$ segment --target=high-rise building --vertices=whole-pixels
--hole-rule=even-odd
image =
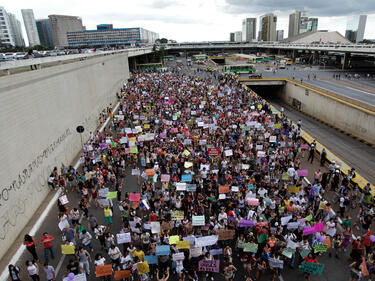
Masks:
[[[236,33],[232,32],[230,34],[230,42],[235,42],[235,34]]]
[[[277,30],[276,35],[276,41],[282,41],[284,38],[284,30]]]
[[[76,16],[58,15],[48,15],[49,18],[53,44],[56,47],[61,47],[68,46],[67,32],[73,32],[86,30],[82,24],[82,19]]]
[[[37,19],[36,22],[38,33],[41,45],[47,47],[53,47],[53,43],[51,29],[49,19]]]
[[[256,39],[256,18],[247,18],[242,21],[242,41],[246,42],[250,42]]]
[[[267,14],[262,17],[262,21],[261,40],[264,41],[276,41],[276,32],[277,18],[278,17],[271,13],[269,14]]]
[[[289,24],[288,33],[288,37],[292,37],[298,35],[299,33],[299,25],[302,11],[296,11],[295,12],[289,15]]]
[[[10,13],[8,13],[9,24],[10,24],[11,35],[13,39],[14,43],[15,46],[24,47],[25,45],[24,39],[22,33],[21,24],[14,14]]]
[[[289,15],[289,22],[288,37],[293,37],[299,34],[306,32],[313,32],[317,31],[318,25],[318,18],[308,18],[306,15],[308,14],[304,11],[295,11],[294,13]]]
[[[33,11],[32,9],[22,9],[21,11],[25,27],[29,43],[29,47],[30,46],[40,45],[40,42],[37,29]]]
[[[242,31],[236,31],[234,34],[234,41],[237,42],[242,42]]]
[[[14,46],[15,44],[14,40],[12,36],[11,26],[10,24],[8,15],[4,7],[0,6],[0,44],[10,45]]]
[[[352,42],[355,43],[361,42],[363,40],[365,31],[366,23],[367,19],[367,15],[362,15],[358,16],[354,16],[348,19],[345,35],[345,37]]]

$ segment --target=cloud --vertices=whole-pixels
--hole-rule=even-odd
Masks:
[[[173,6],[178,6],[182,4],[177,2],[178,1],[166,0],[153,0],[152,3],[151,7],[157,9],[162,9]]]
[[[232,14],[244,14],[248,13],[253,14],[266,13],[278,11],[284,13],[296,10],[306,10],[310,16],[337,16],[357,14],[365,13],[366,14],[374,13],[375,9],[374,0],[368,0],[357,1],[349,0],[332,0],[330,1],[324,0],[304,1],[298,0],[225,0],[225,3],[222,8],[224,12]]]

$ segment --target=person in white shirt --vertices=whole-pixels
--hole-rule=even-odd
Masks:
[[[111,245],[110,250],[109,248],[108,255],[110,256],[113,265],[119,268],[120,266],[120,259],[122,255],[119,249],[119,248],[114,245]]]

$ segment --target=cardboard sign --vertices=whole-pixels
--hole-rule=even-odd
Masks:
[[[95,266],[96,276],[96,277],[100,277],[112,275],[112,266],[110,263],[109,265],[99,266]]]
[[[137,270],[139,275],[142,274],[146,274],[150,272],[149,266],[147,262],[148,261],[143,261],[145,262],[139,263],[137,265]]]
[[[196,190],[196,184],[187,184],[186,187],[186,191],[191,192],[195,192]]]
[[[140,200],[140,193],[130,193],[129,197],[129,201],[134,202],[139,202]]]
[[[287,172],[283,172],[285,173],[282,173],[282,178],[281,179],[285,181],[288,181],[289,180],[289,176]]]
[[[188,169],[193,166],[193,163],[191,162],[185,162],[184,165],[185,168]]]
[[[135,146],[131,146],[130,149],[130,153],[133,154],[137,154],[138,152],[138,148]]]
[[[75,253],[75,246],[73,245],[61,245],[61,250],[63,255],[74,255]]]
[[[129,232],[127,233],[120,233],[116,235],[118,245],[119,244],[130,243],[131,241],[131,233]]]
[[[314,249],[314,253],[322,252],[326,252],[328,247],[326,246],[328,245],[322,244],[319,244],[315,245]]]
[[[184,260],[185,258],[185,256],[183,252],[181,252],[179,253],[173,254],[172,257],[173,261],[175,261]]]
[[[186,188],[187,184],[185,183],[176,183],[176,191],[186,191]]]
[[[258,206],[259,204],[259,199],[257,198],[249,198],[247,201],[248,205],[253,206]]]
[[[235,230],[231,229],[228,229],[224,230],[219,230],[215,232],[218,234],[218,239],[219,241],[230,240],[234,238],[235,236]]]
[[[270,268],[278,268],[283,269],[283,260],[278,259],[274,258],[270,258],[268,259]]]
[[[298,176],[301,177],[307,177],[308,175],[308,170],[298,170],[297,173],[298,171]]]
[[[172,220],[183,220],[184,218],[184,211],[183,211],[175,210],[177,211],[173,211],[172,214]]]
[[[192,180],[192,175],[190,174],[184,174],[183,176],[182,174],[181,181],[184,182],[191,182]]]
[[[153,169],[147,169],[145,170],[146,176],[150,177],[154,176],[155,172],[155,170]]]
[[[300,264],[299,269],[303,271],[304,272],[315,275],[316,274],[317,274],[321,275],[324,269],[324,264],[315,263],[307,262],[303,261],[301,265]]]
[[[131,275],[131,271],[129,270],[118,270],[120,271],[115,271],[114,279],[117,280],[125,279],[130,277]]]
[[[177,247],[177,249],[190,249],[190,241],[177,241],[176,245]]]
[[[220,194],[224,193],[228,193],[229,191],[229,186],[227,185],[219,185],[219,192]]]
[[[98,190],[98,195],[101,197],[106,198],[107,196],[107,194],[109,190],[108,188],[102,188]]]
[[[204,226],[205,224],[205,217],[204,215],[202,216],[192,216],[192,225],[195,226]]]
[[[219,260],[203,260],[199,261],[199,271],[212,272],[219,272],[219,268],[220,262]]]
[[[212,249],[209,251],[212,256],[218,256],[222,254],[223,254],[223,249],[219,248],[217,249]]]
[[[244,246],[243,251],[245,252],[249,252],[256,253],[258,249],[258,244],[254,243],[244,243]]]
[[[144,259],[149,265],[156,264],[158,264],[158,260],[157,256],[153,255],[148,255],[150,256],[145,256]]]
[[[107,195],[107,199],[113,199],[117,198],[117,191],[113,191],[115,192],[108,192]]]
[[[161,182],[169,182],[170,180],[170,175],[168,174],[162,174],[161,177]]]
[[[202,255],[203,254],[202,252],[202,248],[200,247],[196,247],[198,248],[192,248],[190,249],[190,253],[192,257],[198,257]]]
[[[177,235],[172,235],[174,236],[170,236],[169,239],[169,243],[170,245],[175,244],[179,241],[179,236]]]
[[[221,152],[220,148],[208,148],[208,156],[212,157],[216,157],[219,156],[219,155]]]
[[[149,223],[151,224],[151,231],[153,234],[160,233],[161,231],[161,229],[160,222],[153,222]]]
[[[67,199],[67,195],[62,195],[64,196],[59,197],[59,200],[62,205],[68,204],[69,202],[68,197]]]
[[[310,250],[308,249],[302,249],[304,250],[300,251],[300,254],[303,259],[305,259],[308,255],[310,252]]]
[[[225,150],[225,152],[224,150],[225,156],[230,157],[228,156],[233,156],[233,152],[230,148],[229,150]]]
[[[169,255],[170,253],[170,246],[168,245],[160,245],[156,246],[156,255],[158,256]]]

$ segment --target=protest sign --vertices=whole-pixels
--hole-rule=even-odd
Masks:
[[[287,224],[292,218],[292,215],[288,215],[290,216],[281,217],[281,223],[283,226]]]
[[[173,262],[174,261],[184,260],[185,258],[184,253],[182,252],[178,253],[176,253],[172,255]]]
[[[206,236],[195,238],[195,245],[198,247],[210,246],[216,244],[216,243],[218,240],[218,235],[209,235],[211,236]]]
[[[149,266],[147,262],[148,261],[143,261],[145,262],[139,263],[137,265],[137,271],[139,275],[141,274],[145,274],[150,272]]]
[[[232,186],[231,189],[232,192],[239,192],[239,187],[237,186]]]
[[[61,251],[63,255],[74,255],[75,253],[75,246],[73,245],[61,245]]]
[[[182,174],[181,181],[184,182],[191,182],[192,180],[192,175],[190,174],[184,174],[183,176]],[[185,188],[186,190],[186,186],[185,184]]]
[[[133,202],[137,202],[140,201],[140,193],[130,193],[129,196],[129,201]]]
[[[199,261],[199,271],[212,272],[219,272],[219,260],[203,260]]]
[[[299,222],[289,222],[287,225],[287,229],[289,230],[293,229],[291,230],[296,229],[299,227]]]
[[[168,174],[161,174],[161,182],[169,182],[170,180],[170,175]]]
[[[99,204],[99,205],[105,207],[109,206],[109,200],[107,199],[99,199],[97,200]]]
[[[177,247],[177,249],[190,249],[190,241],[177,241],[176,245]]]
[[[302,259],[305,259],[306,255],[307,257],[310,252],[310,250],[308,249],[302,249],[304,250],[300,251],[300,256],[301,254]]]
[[[327,245],[323,244],[318,244],[316,245],[315,245],[314,249],[314,253],[322,252],[326,252],[327,250]]]
[[[308,170],[298,170],[297,173],[298,171],[298,176],[301,177],[307,177],[308,175]]]
[[[311,221],[313,218],[311,214],[309,215],[304,219],[307,221]]]
[[[131,241],[131,233],[129,232],[127,233],[120,233],[116,235],[118,245],[119,244],[130,243]]]
[[[321,275],[324,269],[324,264],[315,263],[303,261],[299,267],[299,269],[303,271],[304,272],[314,275],[317,274]]]
[[[153,222],[149,223],[151,224],[151,231],[153,234],[160,233],[161,231],[161,229],[160,222]]]
[[[108,192],[107,195],[107,199],[113,199],[117,198],[117,191],[113,191],[115,192]]]
[[[222,151],[218,148],[208,148],[208,156],[213,157],[217,157],[221,152]]]
[[[69,279],[68,277],[63,278],[62,280],[65,281],[87,281],[86,275],[85,273],[82,273],[74,275],[74,278],[73,279]]]
[[[230,148],[229,150],[225,150],[225,152],[224,150],[225,156],[230,157],[228,156],[233,156],[233,152]]]
[[[291,240],[288,240],[287,244],[287,248],[289,248],[294,250],[299,247],[299,244],[298,243]]]
[[[205,216],[192,216],[192,225],[195,226],[204,226],[205,224]]]
[[[138,148],[135,146],[131,146],[130,149],[130,153],[133,154],[137,154],[138,152]]]
[[[147,169],[145,170],[146,176],[151,177],[153,177],[155,173],[155,170],[153,169]]]
[[[196,247],[198,248],[192,248],[190,249],[190,253],[192,257],[198,257],[202,255],[203,254],[202,252],[202,248],[200,247]]]
[[[285,173],[282,173],[282,175],[281,179],[285,181],[288,181],[289,180],[289,176],[287,172],[283,172]]]
[[[69,202],[69,201],[66,195],[62,195],[64,196],[59,197],[59,200],[62,205],[68,204]]]
[[[99,277],[112,275],[112,266],[110,263],[109,265],[97,266],[95,266],[96,277]]]
[[[289,194],[290,193],[299,193],[300,189],[300,188],[295,186],[292,186],[288,187]]]
[[[221,200],[225,200],[226,198],[226,194],[219,194],[219,199]]]
[[[253,227],[253,225],[254,225],[252,220],[247,220],[244,219],[240,220],[240,227]]]
[[[188,184],[184,183],[176,183],[176,190],[179,191],[185,191],[186,189],[186,185]]]
[[[217,230],[216,232],[218,236],[218,240],[220,241],[229,240],[233,239],[235,235],[235,230],[231,229],[226,229],[224,230]]]
[[[168,245],[157,245],[156,248],[156,255],[158,256],[165,255],[169,255],[170,253],[170,246]]]
[[[191,162],[185,162],[184,165],[185,168],[187,169],[193,166],[193,163]]]
[[[140,174],[140,169],[132,169],[131,175],[135,176],[139,176]]]
[[[184,211],[176,210],[177,211],[173,211],[172,214],[172,220],[183,220],[184,218]]]
[[[314,231],[317,232],[324,231],[324,223],[322,222],[318,222],[320,223],[316,223],[314,226]]]
[[[153,255],[147,255],[149,256],[145,256],[144,259],[149,265],[156,264],[158,264],[158,260],[157,256]]]
[[[249,206],[258,206],[259,204],[259,199],[257,198],[249,198],[247,201],[247,202]]]
[[[170,236],[169,239],[169,243],[170,245],[175,244],[179,241],[179,236],[177,235],[172,235],[174,236]]]
[[[269,258],[269,264],[270,268],[278,268],[283,269],[283,260],[278,259],[274,258]]]
[[[186,187],[186,191],[190,192],[194,191],[192,192],[196,191],[196,184],[187,184]]]
[[[63,220],[59,222],[58,226],[61,231],[62,231],[67,227],[69,227],[69,223],[68,220]]]
[[[243,251],[245,252],[249,252],[256,253],[258,249],[258,244],[254,243],[245,243],[244,246]]]
[[[131,271],[129,270],[117,270],[119,271],[115,271],[114,279],[116,280],[120,280],[128,278],[131,276]]]
[[[209,251],[212,256],[217,256],[223,254],[223,249],[219,248],[217,249],[212,249]]]
[[[296,251],[295,249],[287,248],[283,250],[282,254],[288,258],[292,258],[292,256],[295,252]]]
[[[100,188],[98,191],[99,198],[100,197],[106,198],[107,196],[107,194],[109,190],[108,188]]]
[[[315,232],[315,228],[313,227],[308,227],[310,228],[305,228],[303,231],[303,236],[306,236],[314,233]]]
[[[220,195],[222,193],[228,193],[229,191],[229,186],[227,185],[219,185],[219,191]]]

